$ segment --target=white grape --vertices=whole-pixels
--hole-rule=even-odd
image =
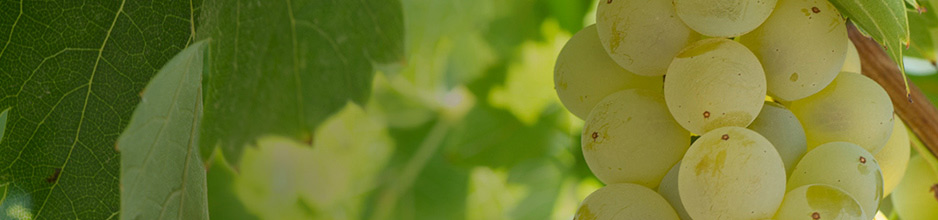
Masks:
[[[861,63],[857,49],[853,42],[848,40],[847,43],[847,50],[844,63],[841,68],[841,72],[861,73]]]
[[[686,26],[675,13],[675,9],[670,0],[637,1],[633,0],[604,0],[599,2],[596,14],[596,24],[599,37],[603,47],[613,60],[621,66],[630,71],[640,75],[651,76],[659,76],[664,75],[672,58],[685,46],[701,37]]]
[[[723,127],[711,131],[703,135],[692,144],[682,161],[678,175],[679,192],[681,200],[689,216],[695,219],[763,219],[772,217],[784,197],[786,176],[782,159],[769,141],[754,131],[739,127]]]
[[[630,89],[611,94],[598,103],[588,116],[584,125],[581,141],[584,158],[593,174],[605,184],[622,183],[636,183],[651,188],[655,188],[670,168],[679,161],[689,146],[689,132],[676,123],[668,112],[660,93],[638,89]]]
[[[673,0],[677,15],[692,29],[704,35],[719,37],[731,37],[738,36],[751,31],[756,28],[766,20],[772,12],[776,4],[776,0]]]
[[[893,108],[891,100],[885,90],[874,81],[860,74],[844,72],[838,75],[836,79],[826,88],[816,94],[792,102],[788,108],[799,118],[805,131],[808,145],[808,151],[819,145],[830,142],[842,141],[857,144],[873,154],[879,152],[885,144],[891,134],[893,126]]]
[[[630,72],[617,65],[602,48],[594,25],[590,25],[577,32],[566,44],[561,51],[557,59],[554,72],[554,87],[558,96],[566,108],[577,117],[585,119],[593,107],[608,94],[626,89],[639,88],[660,92],[662,88],[662,77],[640,76]]]
[[[657,191],[664,199],[668,201],[680,217],[680,219],[689,220],[691,219],[687,213],[681,201],[679,192],[678,175],[681,163],[682,162],[677,162],[668,172],[662,180],[658,187]]]
[[[902,180],[893,192],[891,196],[894,209],[898,213],[900,218],[904,220],[931,220],[938,219],[938,197],[934,196],[938,188],[938,172],[920,155],[915,155],[909,161],[907,170]]]
[[[806,136],[802,126],[794,114],[782,105],[772,102],[766,101],[761,111],[754,121],[750,124],[748,128],[759,133],[769,140],[779,153],[785,165],[787,175],[790,175],[795,166],[806,152]]]
[[[664,93],[668,108],[675,119],[688,130],[699,135],[720,127],[731,126],[746,127],[753,121],[760,111],[763,105],[766,93],[765,75],[756,57],[744,46],[731,40],[719,38],[712,38],[699,41],[689,46],[675,57],[668,70],[664,84]]]
[[[826,87],[836,76],[844,63],[848,38],[844,21],[837,9],[826,0],[778,0],[775,10],[769,18],[758,28],[739,38],[741,43],[750,48],[760,60],[765,69],[768,86],[768,93],[777,98],[790,101],[800,99],[815,93]]]
[[[795,188],[786,194],[782,203],[774,218],[779,220],[798,219],[819,219],[842,220],[870,220],[866,216],[859,204],[851,195],[836,187],[824,184],[810,184]]]
[[[894,123],[893,131],[889,139],[883,148],[879,152],[874,155],[882,170],[884,182],[884,197],[888,196],[899,183],[902,179],[906,171],[910,156],[911,151],[909,134],[902,120],[897,117]]]
[[[641,185],[626,183],[619,183],[605,186],[592,193],[583,201],[574,217],[574,220],[607,220],[630,219],[647,219],[678,220],[679,218],[667,201],[654,191]]]
[[[861,206],[865,213],[874,214],[883,196],[883,179],[880,167],[872,155],[864,149],[854,144],[846,142],[831,142],[820,146],[808,152],[797,165],[788,182],[788,189],[791,190],[804,185],[813,184],[827,184],[841,189],[853,196]]]

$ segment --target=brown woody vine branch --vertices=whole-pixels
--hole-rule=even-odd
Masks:
[[[934,155],[938,150],[938,110],[924,95],[919,88],[910,82],[909,87],[910,95],[907,96],[904,82],[905,80],[896,63],[889,57],[880,44],[868,37],[863,36],[854,25],[848,23],[848,34],[858,51],[861,62],[862,73],[880,84],[888,93],[893,103],[896,112]]]

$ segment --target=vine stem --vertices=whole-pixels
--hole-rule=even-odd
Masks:
[[[857,48],[861,62],[862,74],[874,80],[885,89],[891,99],[896,112],[904,121],[927,148],[932,158],[934,158],[938,149],[938,110],[924,95],[919,88],[912,83],[908,83],[909,87],[905,89],[907,81],[896,63],[891,59],[880,45],[871,38],[863,36],[853,24],[848,24],[848,36]]]

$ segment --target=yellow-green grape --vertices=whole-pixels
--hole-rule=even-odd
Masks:
[[[585,119],[593,107],[606,96],[614,92],[632,88],[640,88],[660,92],[662,88],[662,77],[656,77],[640,76],[630,72],[617,65],[602,48],[594,25],[590,25],[575,34],[566,44],[558,56],[554,72],[554,87],[558,96],[566,108],[577,117]]]
[[[615,62],[626,69],[639,75],[652,76],[660,76],[665,74],[672,58],[685,46],[700,38],[700,35],[688,28],[675,13],[675,9],[670,0],[637,1],[633,0],[601,0],[596,13],[596,24],[599,37],[603,47]]]
[[[738,36],[751,31],[756,28],[766,20],[772,12],[776,4],[776,0],[673,0],[676,9],[676,13],[690,28],[703,35],[719,37],[731,37]]]
[[[657,191],[664,199],[668,201],[680,217],[680,219],[689,220],[691,219],[687,213],[680,198],[678,180],[678,174],[681,162],[677,162],[668,172],[662,180],[660,185],[658,187]]]
[[[827,184],[842,189],[858,201],[865,213],[875,213],[880,201],[883,197],[883,179],[880,167],[872,155],[862,148],[854,144],[846,142],[831,142],[820,146],[808,152],[797,165],[788,182],[788,189],[791,190],[801,186],[812,184]]]
[[[764,219],[772,217],[784,197],[786,176],[784,166],[781,158],[769,141],[754,131],[739,127],[723,127],[711,131],[703,135],[693,143],[682,160],[678,175],[679,192],[681,200],[689,216],[695,219]]]
[[[882,150],[874,155],[882,170],[884,181],[884,197],[888,196],[899,183],[905,174],[909,160],[911,151],[909,134],[902,120],[896,117],[893,128],[892,134]]]
[[[869,220],[864,213],[858,202],[850,195],[839,188],[824,184],[811,184],[798,187],[786,193],[784,200],[775,215],[774,219],[780,220],[801,219],[858,220]]]
[[[730,126],[746,127],[755,119],[763,105],[766,93],[765,75],[759,62],[751,52],[739,43],[727,39],[717,38],[710,38],[693,43],[676,56],[670,66],[664,84],[664,93],[668,108],[675,119],[686,129],[697,134],[702,134],[716,128]]]
[[[574,220],[608,220],[631,219],[647,219],[678,220],[679,218],[667,201],[654,191],[641,185],[626,183],[619,183],[605,186],[592,193],[583,201],[574,217]]]
[[[584,157],[592,173],[605,184],[622,183],[634,183],[655,189],[670,168],[679,161],[689,146],[689,132],[682,128],[669,114],[660,94],[652,91],[637,89],[630,89],[611,94],[598,103],[588,116],[583,129],[581,140]]]
[[[894,208],[902,220],[931,220],[938,219],[938,186],[938,174],[931,165],[920,155],[914,155],[909,161],[906,173],[900,183],[894,190],[891,196]]]
[[[780,155],[784,163],[786,170],[786,174],[790,175],[795,166],[804,155],[806,151],[806,135],[800,123],[793,113],[783,106],[777,103],[767,101],[754,121],[750,124],[748,128],[759,133],[771,142]]]
[[[861,73],[861,63],[857,49],[851,40],[847,40],[847,48],[846,57],[843,65],[841,69],[841,72]]]
[[[778,0],[777,6],[771,16],[758,28],[740,37],[740,42],[750,48],[759,58],[765,69],[769,94],[779,99],[792,101],[806,97],[819,91],[827,86],[836,76],[843,65],[846,54],[846,48],[848,39],[844,21],[837,9],[826,0]]]
[[[801,122],[806,134],[809,152],[816,146],[830,142],[842,141],[857,144],[873,154],[878,153],[883,147],[891,134],[893,126],[893,107],[890,99],[885,90],[872,80],[860,74],[848,73],[844,72],[839,74],[835,80],[826,88],[815,94],[800,100],[793,101],[789,108]]]

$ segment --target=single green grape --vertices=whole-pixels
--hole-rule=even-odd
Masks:
[[[893,191],[891,196],[894,208],[902,220],[931,220],[938,219],[938,196],[936,196],[938,189],[938,174],[931,165],[920,155],[915,155],[909,160],[908,167],[904,176],[900,183]]]
[[[557,59],[554,71],[554,87],[560,100],[569,111],[581,119],[585,119],[593,107],[603,98],[611,93],[627,89],[638,88],[661,92],[663,81],[661,77],[639,76],[624,69],[615,63],[602,48],[594,25],[590,25],[576,33],[566,44],[561,51]]]
[[[792,190],[798,187],[811,184],[827,184],[843,190],[858,201],[865,213],[874,214],[883,196],[883,177],[880,167],[874,157],[864,149],[855,144],[844,142],[830,142],[808,151],[797,165],[788,182],[788,189]]]
[[[835,7],[826,0],[778,0],[775,10],[769,18],[759,27],[745,35],[740,37],[740,42],[750,48],[759,58],[765,70],[768,86],[768,93],[774,97],[784,100],[792,101],[806,97],[819,91],[824,88],[836,77],[844,62],[848,42],[845,21]]]
[[[841,72],[861,73],[861,63],[858,52],[856,47],[851,40],[847,40],[847,50],[844,63],[841,69]]]
[[[621,66],[634,73],[647,76],[660,76],[665,74],[672,58],[687,45],[700,38],[700,35],[688,28],[675,13],[675,9],[670,0],[635,1],[631,0],[604,0],[599,2],[596,14],[596,24],[599,37],[603,47],[613,60]]]
[[[874,81],[860,74],[844,72],[838,75],[836,79],[826,88],[815,94],[800,100],[793,101],[789,108],[801,122],[806,134],[809,152],[816,146],[830,142],[842,141],[857,144],[873,154],[879,152],[885,145],[892,132],[893,124],[893,108],[891,100],[885,90]]]
[[[638,89],[630,89],[611,94],[597,104],[585,121],[581,141],[583,154],[588,166],[595,176],[605,184],[622,183],[634,183],[655,189],[670,168],[679,161],[689,146],[689,132],[676,123],[668,112],[660,93]]]
[[[679,218],[667,201],[654,191],[641,185],[626,183],[609,184],[590,194],[582,203],[573,219],[576,220],[607,220],[630,219],[647,219],[678,220]]]
[[[874,155],[882,170],[884,182],[884,197],[888,196],[899,183],[905,174],[909,160],[911,151],[909,134],[902,120],[895,116],[893,131],[889,139],[881,151]]]
[[[753,30],[761,24],[769,17],[776,5],[776,0],[674,0],[676,13],[690,28],[703,35],[719,37],[733,37],[741,35]]]
[[[863,220],[869,219],[865,214],[856,199],[846,192],[836,187],[824,184],[808,184],[796,188],[790,191],[786,194],[782,203],[775,215],[774,219],[780,220],[799,219]]]
[[[681,201],[679,192],[678,175],[681,162],[677,162],[668,172],[662,180],[658,187],[657,191],[664,199],[668,201],[680,217],[680,219],[688,220],[691,219],[687,213],[682,202]]]
[[[754,120],[759,113],[764,103],[766,92],[765,75],[757,58],[744,46],[731,40],[719,38],[710,38],[693,43],[676,56],[670,66],[664,84],[664,95],[669,110],[677,122],[692,133],[701,134],[716,128],[728,126],[746,127]]]
[[[798,162],[805,154],[807,145],[805,132],[797,117],[789,110],[780,104],[766,101],[761,111],[754,121],[750,124],[748,128],[759,133],[771,142],[780,155],[785,165],[786,170],[786,174],[790,176],[795,166]]]
[[[771,218],[782,201],[785,193],[786,174],[782,159],[769,141],[754,131],[739,127],[723,127],[711,131],[703,135],[692,144],[682,161],[678,174],[678,181],[680,198],[689,216],[694,219],[762,219]]]

